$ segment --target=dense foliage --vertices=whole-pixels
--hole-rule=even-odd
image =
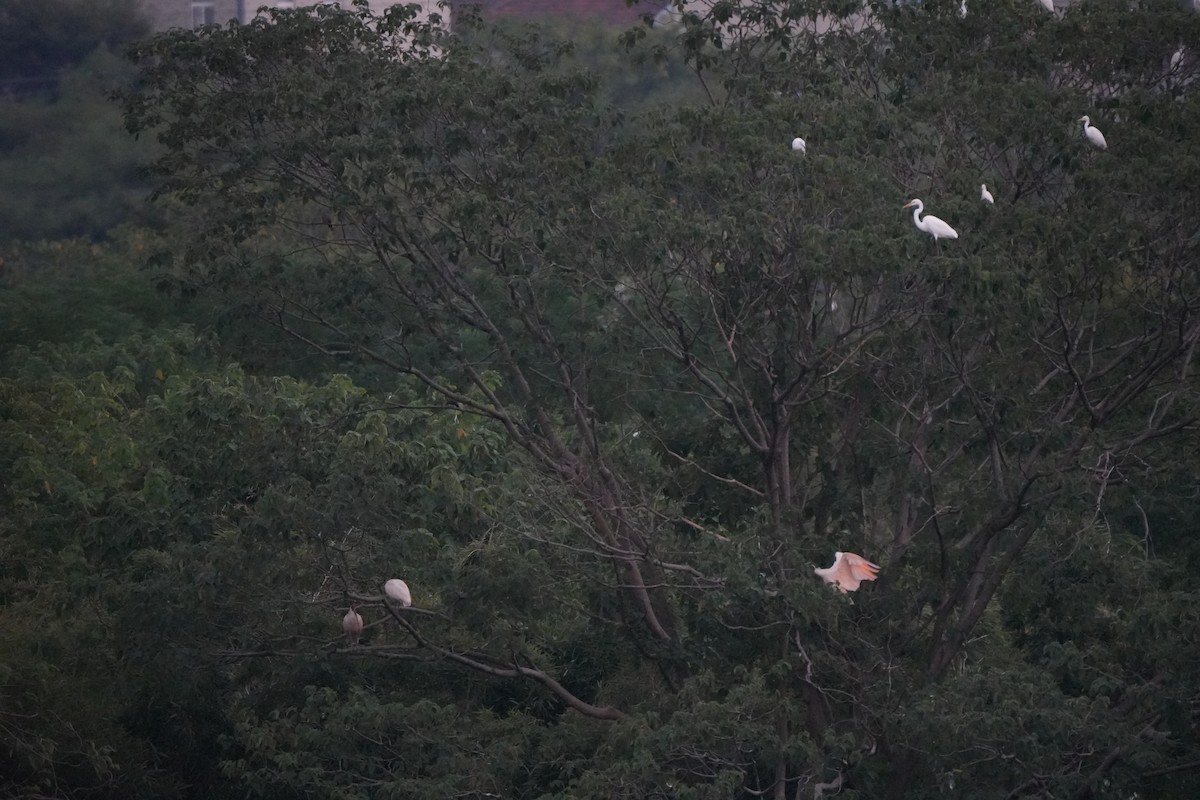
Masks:
[[[144,201],[152,188],[143,169],[154,153],[153,142],[134,140],[123,131],[119,109],[111,101],[111,92],[133,79],[129,65],[105,48],[99,48],[77,67],[62,71],[52,94],[0,95],[0,183],[6,190],[0,197],[0,245],[19,241],[60,240],[77,237],[100,242],[116,226],[133,223],[147,224],[155,217]]]
[[[57,240],[80,236],[98,242],[116,225],[148,222],[145,198],[151,187],[140,170],[153,153],[151,141],[135,141],[124,132],[119,108],[111,101],[111,94],[134,78],[129,63],[119,55],[130,43],[149,33],[139,0],[8,0],[0,6],[0,187],[0,246],[18,241]]]
[[[148,34],[149,27],[142,5],[136,0],[7,0],[0,8],[0,91],[25,91],[32,86],[41,87],[50,84],[58,71],[78,64],[97,48],[103,46],[117,51]]]
[[[1200,562],[1194,473],[1200,388],[1193,363],[1200,334],[1200,108],[1200,21],[1171,4],[1089,0],[1053,16],[1031,1],[999,0],[965,14],[950,0],[892,9],[822,2],[722,2],[679,12],[668,29],[627,32],[618,57],[535,28],[490,28],[460,14],[452,37],[398,7],[382,17],[325,7],[273,14],[248,25],[169,33],[135,48],[141,82],[123,98],[130,129],[160,140],[163,198],[186,211],[162,238],[123,237],[120,258],[159,251],[160,287],[208,304],[196,312],[140,301],[135,274],[111,269],[87,310],[99,335],[65,336],[62,316],[29,314],[0,332],[15,343],[0,380],[1,592],[0,793],[31,797],[174,796],[482,798],[1193,797],[1200,786],[1200,612],[1187,576]],[[812,574],[839,550],[858,551],[882,566],[879,580],[842,595]],[[39,308],[37,265],[59,274],[86,250],[23,247],[28,307]],[[958,240],[931,241],[899,206],[916,195],[960,231]],[[338,622],[353,600],[368,623],[361,644],[348,644]],[[413,609],[386,603],[380,586],[397,576],[413,587]],[[1092,149],[1075,120],[1088,113],[1109,147]],[[185,312],[206,330],[163,325]],[[269,324],[292,344],[256,337]]]

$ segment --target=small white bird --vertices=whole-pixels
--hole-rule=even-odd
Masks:
[[[794,151],[798,151],[803,154],[806,153],[806,143],[804,139],[799,137],[797,137],[792,140],[791,147]]]
[[[861,556],[854,553],[835,551],[835,560],[829,568],[815,568],[814,572],[818,575],[827,583],[834,584],[843,593],[851,591],[857,591],[862,581],[876,579],[879,567]]]
[[[994,198],[991,192],[987,189],[986,184],[981,184],[981,200],[985,202],[990,204],[994,204]]]
[[[1052,12],[1055,10],[1054,0],[1039,0],[1042,7],[1046,10]]]
[[[384,583],[384,592],[387,597],[397,602],[403,607],[409,607],[412,603],[412,597],[408,586],[403,580],[397,579],[390,579]]]
[[[1083,132],[1088,141],[1097,148],[1102,150],[1106,150],[1107,146],[1105,138],[1102,132],[1098,129],[1090,125],[1090,117],[1086,115],[1077,120],[1083,124]]]
[[[967,7],[966,0],[961,0],[959,9],[958,13],[961,18],[965,18],[967,15]]]
[[[1172,54],[1169,65],[1169,69],[1173,72],[1179,69],[1184,55],[1184,46],[1181,44],[1177,50]]]
[[[913,222],[918,229],[931,235],[936,242],[939,238],[958,239],[958,232],[941,219],[932,215],[927,215],[923,219],[919,216],[924,210],[923,202],[919,199],[913,199],[901,208],[913,208]]]
[[[351,645],[357,645],[361,634],[364,628],[363,618],[356,612],[357,603],[352,603],[347,613],[343,618],[342,623],[342,627]]]

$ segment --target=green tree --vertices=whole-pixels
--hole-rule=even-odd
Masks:
[[[54,240],[81,237],[96,241],[121,224],[156,222],[145,200],[152,186],[141,171],[154,154],[152,144],[133,140],[122,132],[120,113],[110,94],[133,78],[128,64],[102,46],[91,53],[79,66],[64,70],[53,96],[22,97],[0,93],[0,181],[7,189],[0,197],[0,242]]]
[[[79,339],[81,331],[89,331],[108,342],[170,322],[186,322],[191,311],[176,299],[156,291],[153,275],[142,266],[160,241],[146,232],[130,228],[113,237],[117,240],[104,244],[73,240],[22,244],[14,243],[0,250],[0,351],[7,356],[19,345],[31,346],[44,342],[67,342]]]
[[[389,614],[388,642],[342,653],[410,664],[399,690],[371,672],[370,689],[315,692],[239,716],[242,756],[228,769],[266,795],[280,781],[331,796],[377,787],[408,796],[445,796],[447,774],[385,768],[405,729],[389,693],[437,684],[421,720],[512,709],[564,732],[535,744],[522,726],[491,733],[498,772],[457,792],[569,797],[789,796],[825,783],[868,797],[1190,795],[1197,749],[1194,594],[1142,547],[1145,520],[1123,513],[1155,489],[1149,475],[1195,449],[1198,223],[1195,63],[1168,69],[1177,42],[1200,47],[1200,25],[1170,4],[1084,3],[1058,17],[1014,0],[959,18],[955,3],[861,11],[819,3],[715,4],[703,13],[682,13],[679,44],[710,101],[633,112],[609,104],[598,75],[571,62],[569,49],[532,31],[490,39],[486,50],[415,23],[407,12],[292,12],[236,29],[173,33],[138,49],[144,84],[126,99],[131,127],[156,133],[169,151],[159,170],[199,223],[183,253],[196,283],[253,298],[262,315],[321,354],[355,358],[416,382],[434,421],[467,416],[504,440],[515,474],[483,480],[459,570],[430,577],[440,594],[421,601],[454,622]],[[857,549],[885,565],[880,581],[848,602],[810,575],[836,549]],[[916,194],[962,231],[958,241],[934,243],[914,232],[899,205]],[[440,728],[425,743],[443,758],[475,752],[468,736]],[[497,679],[495,695],[436,681],[450,666]],[[302,746],[332,765],[354,739],[355,767],[315,772],[293,754]],[[1110,138],[1108,152],[1090,150],[1073,121],[1088,111]],[[346,592],[379,583],[370,561],[345,561]],[[406,448],[370,427],[359,432],[381,461]],[[977,202],[981,181],[998,192],[995,208]],[[796,133],[810,140],[805,157],[786,147]],[[356,515],[385,507],[356,493]],[[429,472],[453,488],[465,471]],[[319,727],[336,709],[337,731]]]
[[[512,739],[535,735],[536,720],[507,713],[514,697],[526,701],[533,690],[494,689],[469,678],[495,667],[465,655],[431,675],[416,675],[409,690],[381,699],[386,715],[355,690],[355,654],[342,646],[337,624],[349,594],[380,608],[379,585],[396,571],[412,581],[418,602],[455,611],[456,622],[422,641],[428,657],[455,640],[520,642],[519,630],[496,628],[496,615],[508,607],[541,608],[516,592],[536,567],[502,577],[487,565],[515,562],[511,553],[489,553],[472,534],[478,508],[511,490],[513,469],[497,457],[501,436],[462,414],[429,415],[406,407],[424,405],[422,397],[399,387],[385,399],[373,398],[341,376],[316,385],[283,378],[253,378],[236,366],[215,367],[210,346],[185,330],[130,336],[115,345],[92,339],[16,351],[0,384],[0,464],[3,468],[0,589],[6,608],[0,627],[6,658],[0,677],[0,750],[6,754],[0,792],[14,797],[211,797],[236,792],[220,769],[266,795],[301,777],[275,780],[243,767],[245,756],[293,759],[303,751],[329,766],[319,786],[346,784],[333,763],[357,756],[333,739],[309,743],[331,713],[359,725],[380,724],[380,736],[398,736],[390,716],[421,721],[426,735],[462,739],[464,755],[483,728]],[[492,783],[487,771],[462,769],[417,742],[380,775],[434,772],[443,780]],[[390,649],[399,664],[412,657],[376,620],[368,636],[377,650]],[[460,578],[497,589],[486,596],[456,597],[448,592]],[[539,671],[524,666],[510,681],[552,686]],[[320,717],[306,733],[291,710],[307,707]],[[458,693],[483,696],[483,704],[456,706]],[[583,638],[585,632],[560,623],[561,636]],[[288,724],[281,738],[269,730],[280,719]],[[370,680],[383,680],[396,669],[386,665]],[[506,598],[497,583],[503,579],[515,584]]]
[[[138,0],[9,0],[0,9],[0,93],[19,92],[49,84],[63,68],[77,65],[101,45],[117,51],[149,33],[149,25]]]

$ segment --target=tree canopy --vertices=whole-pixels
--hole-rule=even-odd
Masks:
[[[69,775],[76,796],[95,795],[120,762],[121,791],[329,797],[697,798],[804,797],[1191,797],[1200,783],[1200,615],[1188,572],[1200,565],[1194,473],[1200,388],[1193,364],[1200,332],[1200,169],[1199,20],[1171,3],[1089,0],[1052,15],[1035,3],[1001,0],[965,14],[951,1],[895,8],[816,2],[743,2],[680,9],[671,28],[625,32],[619,62],[539,27],[490,27],[458,14],[452,35],[406,8],[276,11],[247,25],[172,32],[134,47],[140,82],[123,96],[128,126],[163,146],[156,171],[179,222],[165,235],[172,284],[274,328],[320,361],[322,375],[292,376],[237,328],[246,371],[189,329],[18,350],[1,385],[0,473],[7,474],[0,591],[21,613],[5,624],[19,654],[0,686],[13,699],[2,744],[20,766],[8,785],[31,793]],[[66,654],[86,642],[99,649],[76,693],[115,670],[126,677],[102,707],[65,703],[33,725],[25,711],[65,692]],[[843,596],[812,573],[848,550],[880,564],[879,579]],[[917,197],[961,234],[934,242],[900,206]],[[338,620],[353,601],[368,624],[359,645],[341,638]],[[399,576],[413,589],[412,609],[386,603],[381,584]],[[71,730],[79,741],[56,762],[37,747]],[[1107,135],[1108,150],[1092,148],[1077,121],[1085,114]]]
[[[0,94],[10,91],[22,91],[32,82],[44,82],[53,78],[60,69],[78,64],[98,47],[104,46],[117,51],[149,33],[149,25],[139,0],[8,0],[0,9]]]

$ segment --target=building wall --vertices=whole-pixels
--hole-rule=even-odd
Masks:
[[[142,0],[154,30],[164,30],[172,28],[193,28],[209,22],[222,25],[233,19],[244,21],[246,7],[255,0]]]
[[[368,0],[368,9],[375,14],[380,15],[390,7],[394,5],[407,5],[416,4],[422,7],[423,11],[417,18],[427,20],[430,13],[440,13],[444,24],[449,24],[450,14],[449,8],[439,8],[438,0]],[[245,22],[256,16],[259,8],[264,6],[272,8],[287,9],[300,8],[316,4],[323,0],[254,0],[246,9]],[[349,10],[353,6],[352,0],[343,0],[338,4]],[[324,0],[328,2],[335,2],[335,0]]]
[[[293,8],[316,4],[320,0],[141,0],[154,30],[164,30],[172,28],[193,28],[208,22],[223,25],[235,19],[244,24],[255,17],[260,7]],[[369,8],[378,15],[389,7],[406,0],[369,0]],[[424,6],[426,14],[438,11],[437,0],[410,0]],[[351,0],[344,0],[342,6],[351,8]],[[443,18],[449,19],[448,10],[441,10]]]
[[[639,25],[647,18],[652,19],[671,5],[669,0],[588,0],[459,0],[456,5],[465,6],[477,4],[484,19],[515,19],[535,21],[554,18],[568,18],[611,26],[628,27]]]

